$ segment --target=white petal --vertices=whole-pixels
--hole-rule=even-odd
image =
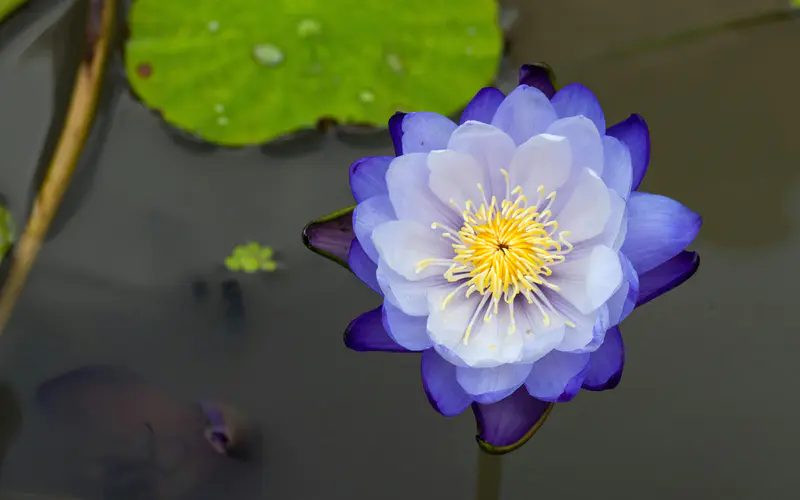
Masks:
[[[390,199],[398,219],[403,220],[414,220],[429,226],[434,222],[446,224],[458,224],[460,219],[454,211],[442,202],[434,195],[429,186],[430,171],[428,167],[428,153],[414,153],[397,157],[391,164],[387,172],[387,186]]]
[[[471,331],[467,344],[463,342],[468,324],[480,302],[481,296],[476,293],[466,299],[463,289],[459,291],[443,310],[441,306],[450,290],[441,289],[428,292],[429,310],[428,331],[433,341],[448,349],[452,355],[462,360],[466,365],[474,367],[492,367],[519,361],[522,353],[522,336],[517,332],[509,335],[510,318],[507,307],[500,307],[498,313],[487,322],[483,318],[485,310],[481,311]]]
[[[582,349],[592,342],[594,335],[594,326],[582,324],[575,327],[566,327],[563,338],[555,350],[566,352],[576,351]]]
[[[563,263],[553,266],[553,275],[549,277],[549,282],[561,288],[556,293],[566,299],[582,313],[587,314],[603,305],[619,287],[622,281],[622,270],[617,252],[605,246],[597,246],[585,255],[578,258],[571,258],[569,254]]]
[[[565,239],[573,244],[589,239],[601,233],[604,229],[611,212],[611,204],[608,190],[600,178],[592,170],[584,169],[577,178],[575,186],[564,205],[553,217],[558,223],[559,231],[569,231],[569,235]]]
[[[520,85],[508,95],[499,107],[491,123],[505,132],[519,145],[523,143],[535,135],[546,132],[548,126],[556,120],[557,115],[549,99],[538,88]]]
[[[466,206],[467,199],[479,205],[483,197],[478,187],[479,184],[486,186],[488,178],[483,168],[471,155],[451,150],[439,150],[431,152],[428,161],[428,165],[430,169],[430,187],[432,191],[443,203],[456,205],[453,209],[460,213]]]
[[[451,259],[454,254],[451,243],[440,235],[438,231],[414,221],[403,220],[401,221],[390,221],[382,224],[375,228],[372,235],[373,242],[381,259],[393,270],[408,280],[415,281],[434,276],[441,276],[448,268],[436,265],[418,269],[421,262],[427,259]]]
[[[376,278],[381,289],[388,301],[405,313],[414,316],[426,316],[428,312],[428,305],[426,297],[429,290],[444,286],[446,282],[442,278],[432,277],[417,281],[410,281],[394,271],[381,259],[378,263]]]
[[[369,198],[357,205],[353,214],[353,229],[356,236],[364,251],[370,258],[373,262],[377,262],[378,258],[377,250],[372,241],[372,233],[377,226],[386,222],[397,219],[390,200],[387,195],[381,195]]]
[[[627,147],[620,141],[614,137],[610,136],[603,136],[604,164],[603,172],[601,177],[608,188],[613,190],[619,194],[622,198],[627,199],[631,191],[632,183],[632,169],[631,156]]]
[[[546,195],[558,189],[569,179],[572,169],[572,154],[570,145],[566,138],[547,134],[541,134],[531,138],[519,147],[511,161],[509,168],[510,185],[512,190],[518,186],[522,187],[522,191],[531,201],[535,203],[539,186],[544,186]]]
[[[594,335],[594,329],[604,305],[598,309],[587,314],[582,313],[564,297],[561,294],[547,289],[546,294],[551,303],[557,310],[565,315],[575,326],[566,326],[562,340],[555,349],[568,352],[582,349],[592,342]]]
[[[607,246],[616,251],[620,249],[624,241],[627,230],[627,203],[615,192],[609,190],[610,213],[604,229],[599,235],[584,241],[576,244],[570,256],[572,258],[577,258],[589,252],[597,245]]]
[[[592,120],[584,116],[576,116],[557,120],[549,126],[546,133],[566,137],[571,145],[573,154],[573,165],[575,169],[589,168],[599,175],[603,172],[604,155],[602,138]]]
[[[553,314],[548,325],[544,324],[541,313],[535,305],[527,303],[525,299],[516,299],[515,306],[516,329],[521,333],[523,341],[522,362],[534,362],[546,355],[561,343],[565,332],[564,319]]]
[[[397,307],[388,302],[384,302],[383,313],[384,326],[388,333],[392,338],[396,342],[407,349],[415,351],[420,351],[431,347],[432,343],[426,328],[427,318],[423,316],[411,316],[404,313]]]
[[[525,364],[508,364],[502,365],[492,368],[482,368],[458,367],[456,371],[456,376],[457,380],[461,386],[467,393],[475,396],[510,390],[514,389],[522,385],[530,373],[533,365],[529,363]]]
[[[516,145],[511,137],[501,130],[491,125],[475,121],[469,121],[458,127],[450,138],[448,149],[468,154],[472,156],[484,170],[487,184],[485,186],[488,199],[493,195],[501,199],[505,194],[505,181],[500,169],[507,169],[516,149]]]

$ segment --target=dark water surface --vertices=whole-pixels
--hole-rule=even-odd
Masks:
[[[389,138],[341,139],[332,134],[271,149],[207,150],[169,136],[158,119],[123,91],[107,94],[108,134],[93,139],[96,162],[84,161],[63,208],[68,217],[43,249],[0,344],[1,418],[3,440],[22,417],[21,429],[3,459],[0,489],[112,500],[99,485],[84,438],[53,426],[32,403],[36,387],[47,379],[89,363],[122,364],[185,401],[225,400],[258,422],[263,432],[263,458],[256,464],[224,463],[207,478],[208,487],[192,494],[186,478],[164,499],[291,500],[332,499],[424,500],[473,498],[476,453],[474,420],[469,412],[447,420],[430,409],[421,386],[417,356],[354,353],[343,347],[341,333],[352,317],[378,304],[378,298],[346,271],[304,249],[299,232],[308,220],[350,204],[347,165],[362,156],[389,154]],[[652,162],[642,189],[671,196],[704,215],[705,224],[694,247],[702,256],[700,271],[687,285],[634,313],[623,326],[627,348],[625,376],[616,391],[585,394],[560,407],[528,445],[504,459],[503,500],[567,500],[591,495],[596,499],[795,499],[797,494],[796,451],[800,445],[797,355],[800,345],[794,313],[800,242],[800,146],[796,118],[800,113],[800,66],[792,63],[800,47],[800,19],[729,32],[624,57],[599,60],[598,55],[691,28],[784,8],[785,2],[760,0],[647,2],[628,0],[599,4],[589,0],[542,3],[518,0],[519,16],[511,34],[511,66],[542,59],[555,69],[560,85],[579,80],[595,91],[611,124],[635,111],[647,118],[653,139]],[[22,226],[51,119],[61,106],[54,82],[68,77],[69,50],[54,57],[47,36],[33,42],[71,3],[61,0],[37,23],[18,18],[16,39],[0,29],[0,189]],[[253,276],[227,273],[222,263],[233,247],[250,240],[273,246],[284,268],[273,274]],[[113,500],[151,498],[131,491]]]

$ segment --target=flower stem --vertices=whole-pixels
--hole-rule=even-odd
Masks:
[[[9,274],[0,294],[0,335],[9,320],[17,300],[67,188],[92,126],[94,119],[107,61],[111,52],[111,42],[116,16],[115,12],[116,0],[90,0],[90,13],[95,13],[91,9],[101,9],[98,27],[90,17],[87,33],[91,34],[87,55],[78,68],[71,99],[61,134],[45,177],[34,202],[26,227],[13,251]]]
[[[485,452],[478,448],[477,472],[476,500],[499,500],[500,496],[502,472],[502,455],[493,455]]]

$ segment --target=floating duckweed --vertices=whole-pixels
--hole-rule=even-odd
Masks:
[[[269,66],[276,66],[283,61],[284,55],[282,51],[277,46],[270,44],[258,44],[253,47],[253,55],[258,63]]]
[[[305,19],[298,23],[297,30],[299,36],[304,38],[320,34],[321,32],[321,24],[313,19]]]
[[[4,207],[0,206],[0,263],[8,252],[13,244],[15,239],[15,227],[13,218],[10,212]]]
[[[254,242],[249,242],[248,244],[236,246],[233,251],[232,255],[225,259],[225,265],[227,269],[234,272],[239,271],[250,273],[255,273],[261,271],[271,272],[276,270],[277,266],[276,262],[272,259],[274,252],[272,248],[268,246],[262,246]]]

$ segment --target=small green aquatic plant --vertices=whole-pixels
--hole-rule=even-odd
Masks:
[[[13,217],[9,211],[4,207],[0,205],[0,263],[1,263],[11,248],[15,240],[15,226]]]
[[[272,248],[268,246],[262,246],[255,242],[250,242],[245,245],[239,245],[234,248],[232,254],[225,259],[225,266],[230,271],[238,272],[255,273],[261,271],[272,272],[277,269],[277,265],[273,258],[274,252]]]

